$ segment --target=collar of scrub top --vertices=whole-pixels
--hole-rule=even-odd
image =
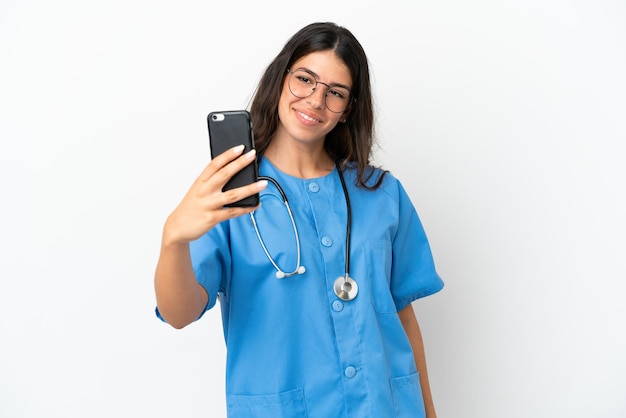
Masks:
[[[345,254],[345,271],[344,275],[337,278],[334,283],[333,289],[335,293],[340,299],[348,301],[354,299],[358,293],[358,286],[355,280],[349,276],[350,260],[351,209],[349,195],[342,171],[337,162],[335,163],[344,194],[347,210]],[[279,192],[290,218],[294,232],[296,244],[297,259],[295,268],[292,272],[287,272],[281,269],[270,254],[259,231],[255,216],[254,211],[250,213],[251,220],[260,244],[268,259],[276,270],[276,278],[280,279],[306,273],[306,268],[301,263],[301,252],[299,236],[296,224],[285,193],[278,181],[271,177],[267,176],[260,176],[258,180],[266,180],[272,183]]]

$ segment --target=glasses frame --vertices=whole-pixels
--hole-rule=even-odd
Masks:
[[[352,91],[344,86],[340,84],[329,84],[319,81],[315,75],[303,68],[299,68],[295,70],[288,68],[286,71],[288,75],[287,83],[290,93],[295,97],[303,99],[312,96],[315,92],[318,84],[321,84],[327,87],[327,89],[324,95],[324,105],[330,112],[339,114],[344,113],[349,110],[352,105],[356,100],[353,96]],[[298,71],[302,71],[308,74],[315,81],[315,85],[311,89],[310,95],[303,96],[299,96],[295,94],[292,90],[290,83],[292,76]],[[335,111],[328,107],[326,99],[329,91],[335,87],[340,87],[347,90],[349,94],[349,100],[344,110],[340,111]]]

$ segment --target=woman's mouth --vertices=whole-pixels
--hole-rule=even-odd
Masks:
[[[295,112],[303,119],[309,122],[315,123],[319,123],[322,122],[318,119],[308,114],[298,111]]]

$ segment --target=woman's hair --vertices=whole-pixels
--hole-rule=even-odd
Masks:
[[[339,123],[326,136],[324,146],[331,158],[342,163],[354,162],[357,169],[357,184],[369,189],[375,189],[380,185],[384,176],[380,176],[374,184],[368,186],[367,182],[374,172],[368,168],[374,143],[374,119],[368,62],[366,55],[361,45],[350,31],[333,23],[326,22],[307,25],[290,38],[282,50],[268,66],[259,83],[250,108],[255,138],[255,144],[259,158],[263,154],[276,132],[279,122],[277,109],[284,81],[292,64],[304,56],[314,52],[332,50],[336,55],[349,69],[353,83],[351,94],[352,101],[348,109],[346,123]]]

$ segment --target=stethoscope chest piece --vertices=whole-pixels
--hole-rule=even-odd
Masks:
[[[338,297],[343,300],[348,301],[355,299],[358,294],[358,286],[356,282],[351,277],[347,276],[340,276],[335,280],[334,285],[334,291],[337,296]]]

